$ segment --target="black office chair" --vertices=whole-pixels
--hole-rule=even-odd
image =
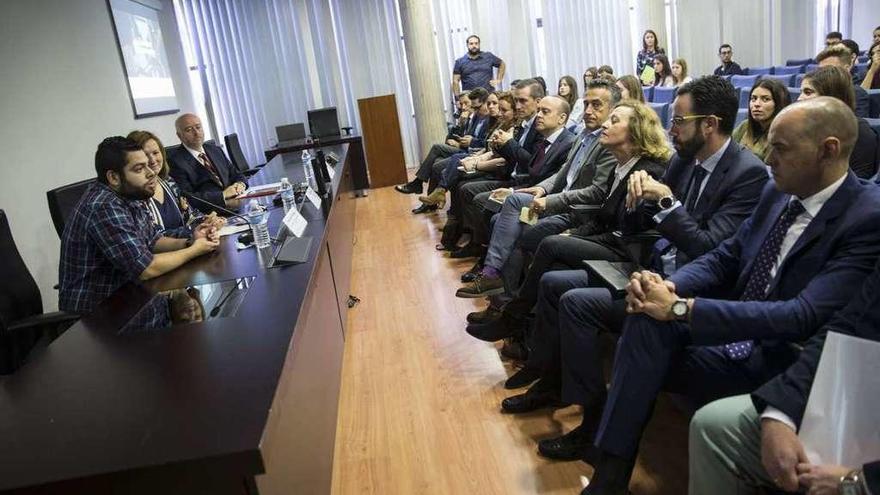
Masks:
[[[279,142],[291,141],[295,140],[304,139],[306,136],[305,123],[295,123],[293,124],[288,124],[280,126],[276,126],[276,136]]]
[[[72,213],[75,207],[87,189],[96,179],[92,178],[67,185],[46,192],[51,217],[58,236],[61,237],[70,214]]]
[[[242,151],[238,137],[236,133],[233,133],[228,135],[224,138],[226,145],[227,152],[234,166],[244,175],[249,176],[257,173],[264,164],[260,164],[253,168],[250,167]]]
[[[53,340],[77,320],[79,315],[62,312],[43,313],[40,291],[22,259],[16,246],[4,211],[0,208],[0,268],[0,280],[4,281],[0,290],[0,374],[8,374],[14,372],[25,360],[32,349],[39,343]]]

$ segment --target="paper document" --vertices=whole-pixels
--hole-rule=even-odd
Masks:
[[[250,228],[249,224],[231,225],[227,224],[222,227],[219,231],[219,235],[222,237],[246,231]]]
[[[296,208],[292,208],[285,215],[283,219],[284,224],[290,233],[297,237],[301,237],[307,225],[307,221],[305,219]]]
[[[535,225],[538,220],[538,215],[532,211],[529,207],[522,207],[519,218],[520,222],[524,223],[528,225]]]
[[[489,197],[489,200],[501,204],[503,204],[506,198],[511,195],[515,191],[511,188],[505,188],[503,189],[499,189],[492,192]]]

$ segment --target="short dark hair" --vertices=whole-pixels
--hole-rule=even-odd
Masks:
[[[525,88],[529,88],[531,98],[538,99],[543,98],[546,94],[546,89],[540,82],[535,79],[524,79],[518,81],[513,87],[518,90]]]
[[[107,171],[113,171],[121,175],[127,162],[127,157],[128,153],[142,150],[142,147],[136,142],[130,139],[120,136],[113,136],[104,139],[98,146],[95,156],[95,167],[98,181],[107,184]]]
[[[729,44],[725,43],[721,45],[720,46],[718,51],[719,53],[725,48],[730,48],[732,52],[732,46]]]
[[[851,39],[845,39],[840,42],[845,46],[851,51],[854,56],[858,56],[860,52],[860,47],[857,42]]]
[[[825,39],[835,38],[839,39],[843,39],[843,37],[842,33],[835,31],[826,34]]]
[[[816,62],[819,63],[828,58],[833,58],[831,57],[842,59],[851,60],[852,54],[849,48],[841,44],[835,44],[824,49],[816,55]]]
[[[599,78],[591,81],[585,90],[596,89],[604,89],[610,92],[611,98],[610,103],[612,107],[616,105],[621,101],[622,97],[621,91],[614,81]]]
[[[469,99],[473,102],[474,101],[478,101],[485,102],[489,95],[488,91],[484,88],[478,87],[471,90],[468,94]]]
[[[533,79],[539,84],[540,84],[546,95],[547,89],[547,87],[545,79],[541,76],[534,76]]]
[[[473,34],[469,36],[468,37],[466,40],[466,44],[469,43],[470,39],[472,38],[476,38],[479,44],[481,41],[480,37],[474,34]]]
[[[700,115],[714,115],[720,119],[719,128],[724,135],[730,135],[733,131],[739,104],[736,90],[728,80],[720,76],[711,75],[698,78],[679,87],[677,91],[678,97],[689,93],[693,101],[693,113]]]

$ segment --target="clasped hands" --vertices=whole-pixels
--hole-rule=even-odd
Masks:
[[[234,199],[245,191],[246,186],[243,182],[237,182],[224,189],[223,193],[224,199]]]
[[[650,271],[644,270],[632,274],[629,282],[626,287],[626,311],[631,314],[645,314],[658,321],[669,321],[674,319],[671,309],[674,302],[680,298],[676,293],[674,283],[668,280],[664,280],[659,274]],[[689,305],[693,304],[692,300],[688,300]]]
[[[634,171],[630,176],[628,180],[628,192],[626,200],[626,209],[631,210],[636,207],[639,200],[656,201],[667,196],[672,196],[672,192],[669,187],[653,178],[646,171]]]
[[[505,130],[498,129],[490,136],[489,141],[491,145],[495,148],[500,147],[504,145],[513,138],[513,130],[503,131]]]

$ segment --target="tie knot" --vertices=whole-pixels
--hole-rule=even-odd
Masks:
[[[806,211],[801,201],[796,200],[792,200],[789,204],[786,212],[786,216],[794,218]]]

